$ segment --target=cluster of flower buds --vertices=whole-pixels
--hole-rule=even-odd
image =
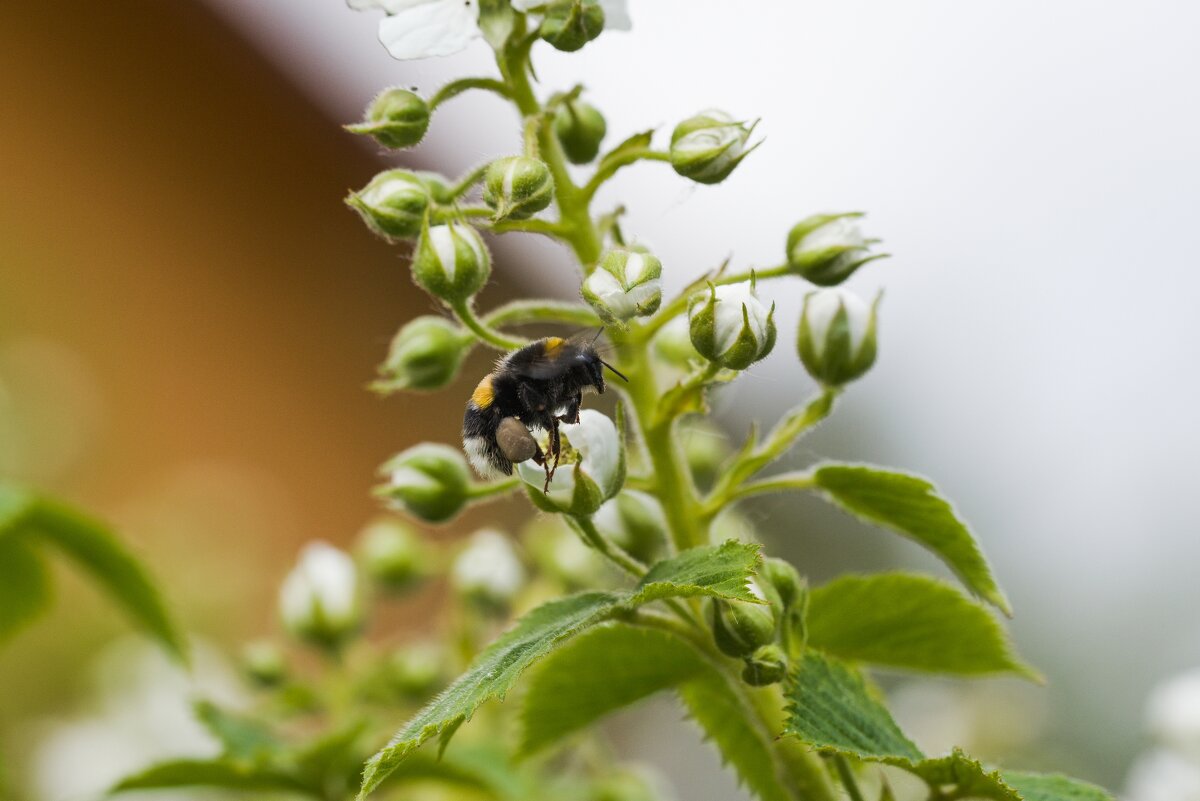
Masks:
[[[525,219],[547,208],[553,200],[554,184],[548,165],[538,159],[525,156],[510,156],[496,160],[489,165],[484,176],[483,199],[488,206],[495,210],[495,219]]]
[[[544,468],[531,460],[520,463],[517,468],[521,479],[529,485],[529,495],[534,504],[546,511],[588,516],[596,512],[604,502],[615,496],[623,484],[625,475],[625,454],[620,434],[612,420],[600,412],[592,409],[580,410],[578,424],[561,424],[560,434],[563,441],[563,459],[548,490],[544,491],[545,477]]]
[[[402,510],[421,520],[431,523],[445,522],[456,515],[468,503],[470,488],[470,475],[465,458],[460,450],[443,444],[423,443],[408,449],[389,460],[381,469],[390,481],[378,490],[381,495]]]
[[[876,259],[885,258],[887,254],[871,254],[868,248],[877,241],[865,238],[857,224],[857,219],[864,215],[858,212],[814,215],[796,224],[789,232],[786,242],[787,261],[791,270],[816,285],[825,287],[839,285],[865,264]]]
[[[698,295],[692,299],[688,312],[691,342],[697,352],[706,359],[728,369],[742,370],[766,356],[773,348],[776,338],[776,327],[774,321],[774,303],[768,311],[758,299],[753,281],[746,283],[710,286],[709,296]]]
[[[497,530],[485,529],[473,534],[452,564],[450,571],[450,582],[455,591],[466,600],[485,609],[501,611],[507,609],[526,582],[526,570],[508,538]]]
[[[351,132],[370,136],[386,148],[403,149],[419,144],[429,127],[431,112],[425,100],[414,92],[404,88],[392,87],[385,90],[375,97],[367,108],[363,122],[345,126]]]
[[[429,315],[416,318],[402,327],[392,340],[386,360],[379,368],[380,378],[371,386],[382,394],[406,390],[430,391],[444,387],[456,377],[463,361],[470,349],[471,342],[458,327],[443,317]]]
[[[280,613],[286,628],[297,637],[329,649],[334,650],[360,629],[364,616],[357,570],[350,555],[326,543],[317,541],[308,545],[302,551],[297,564],[284,581],[280,595]]]
[[[595,269],[582,284],[581,295],[607,324],[621,324],[635,317],[649,316],[658,310],[662,300],[661,263],[653,254],[641,249],[614,248],[606,252]]]
[[[798,334],[797,347],[802,362],[811,375],[825,386],[837,387],[859,378],[873,365],[876,355],[876,318],[880,295],[870,307],[859,297],[842,288],[816,290],[808,294],[804,300]]]
[[[801,627],[807,595],[803,580],[790,564],[782,560],[772,558],[765,561],[757,577],[751,580],[748,586],[752,594],[762,602],[758,604],[738,601],[713,601],[710,606],[710,621],[714,642],[723,653],[744,660],[743,680],[754,686],[763,686],[779,682],[786,676],[788,665],[787,646],[797,628]]]
[[[723,181],[757,145],[747,148],[747,144],[756,123],[747,124],[735,121],[730,115],[718,110],[707,110],[678,124],[672,134],[669,154],[672,166],[678,174],[702,184],[714,184]]]
[[[556,109],[554,123],[554,132],[568,160],[576,164],[586,164],[595,159],[607,131],[606,122],[601,112],[594,107],[577,99],[562,102]]]

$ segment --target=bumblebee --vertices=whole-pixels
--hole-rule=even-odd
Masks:
[[[590,388],[601,394],[605,391],[604,367],[625,381],[625,376],[600,358],[594,345],[595,337],[589,343],[549,336],[533,342],[501,358],[492,372],[480,381],[467,404],[463,424],[463,447],[472,465],[482,477],[491,478],[512,474],[513,464],[531,459],[545,468],[547,490],[561,455],[559,423],[578,423],[583,390]],[[543,451],[530,429],[549,432],[548,453]]]

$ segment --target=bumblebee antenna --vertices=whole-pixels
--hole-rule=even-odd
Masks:
[[[605,326],[601,326],[591,341],[591,344],[594,345],[595,343],[603,333],[605,329]],[[610,366],[609,369],[613,369]]]
[[[607,362],[601,359],[600,363],[609,370],[624,381],[628,382],[628,378],[623,374]]]

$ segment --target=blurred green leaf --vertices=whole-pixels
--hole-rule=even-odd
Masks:
[[[816,486],[835,504],[862,519],[894,530],[922,544],[942,559],[973,593],[1011,616],[1011,606],[997,583],[986,560],[967,526],[957,515],[954,509],[929,482],[916,476],[865,465],[823,464],[812,471]]]
[[[46,498],[39,498],[23,517],[22,527],[32,534],[57,547],[91,575],[98,585],[163,647],[181,661],[186,661],[186,649],[183,639],[171,620],[159,593],[142,566],[104,525],[65,505]]]
[[[50,599],[50,589],[45,567],[38,555],[21,536],[0,536],[0,643],[4,642],[32,620],[47,607]]]
[[[33,507],[36,499],[32,493],[22,488],[13,485],[0,482],[0,538],[8,533],[18,531],[26,516]]]
[[[1017,790],[1025,801],[1112,801],[1112,796],[1100,787],[1060,775],[1030,773],[1004,770],[1001,774],[1005,783]]]
[[[229,712],[206,700],[196,701],[193,707],[195,716],[222,746],[225,757],[233,761],[264,764],[284,751],[284,743],[264,724],[256,720]]]
[[[999,621],[984,607],[970,600],[950,585],[929,577],[900,572],[869,576],[844,576],[811,592],[807,619],[809,644],[832,655],[846,659],[915,670],[965,675],[1015,673],[1037,681],[1041,677],[1017,658]]]
[[[136,790],[148,790],[203,786],[239,790],[262,791],[279,791],[303,794],[320,798],[313,791],[289,775],[269,767],[243,764],[222,759],[198,760],[181,759],[159,763],[121,781],[111,789],[109,793],[115,793]]]

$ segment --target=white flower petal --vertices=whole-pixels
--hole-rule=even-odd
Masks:
[[[1193,670],[1177,676],[1162,684],[1154,690],[1147,703],[1147,720],[1149,729],[1159,742],[1180,752],[1191,754],[1200,762],[1200,670]]]
[[[714,318],[714,332],[717,353],[724,354],[734,345],[749,317],[751,331],[759,344],[766,342],[766,323],[768,312],[751,290],[749,283],[719,286],[716,290],[717,302]],[[742,313],[745,306],[746,314]]]
[[[380,22],[379,38],[395,59],[411,59],[449,55],[463,50],[480,32],[478,26],[478,13],[475,0],[428,0],[416,4],[399,0],[400,9]],[[397,2],[397,0],[381,0],[381,2]]]
[[[356,10],[382,9],[391,15],[405,9],[424,4],[440,2],[442,0],[348,0],[349,7]]]
[[[842,217],[834,220],[813,230],[801,241],[800,254],[819,251],[835,247],[864,247],[866,243],[860,228],[853,219]]]
[[[592,409],[585,409],[580,412],[578,424],[561,426],[571,444],[581,455],[582,469],[585,474],[592,478],[606,495],[611,494],[618,476],[620,453],[619,437],[614,422],[600,412]]]
[[[628,12],[626,0],[599,0],[599,4],[605,12],[605,30],[618,30],[627,31],[631,29],[632,25]],[[513,2],[514,8],[517,2]]]
[[[831,324],[840,307],[845,307],[849,328],[852,354],[857,353],[864,340],[870,323],[871,309],[860,297],[846,290],[837,288],[819,290],[810,294],[804,308],[804,315],[807,322],[818,358],[823,352]]]

